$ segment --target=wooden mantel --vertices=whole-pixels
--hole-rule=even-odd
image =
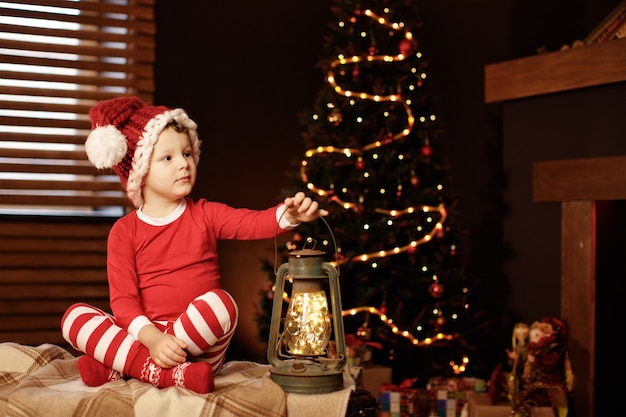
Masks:
[[[533,202],[561,202],[561,317],[569,326],[569,340],[574,343],[568,344],[576,377],[574,392],[576,415],[589,416],[594,413],[596,284],[596,202],[603,200],[626,200],[626,156],[569,159],[532,162],[533,174]],[[614,40],[487,65],[485,69],[485,103],[505,102],[617,83],[626,82],[626,38]]]
[[[626,81],[626,38],[614,40],[553,52],[487,65],[485,69],[485,103],[492,103],[517,99],[545,94]]]

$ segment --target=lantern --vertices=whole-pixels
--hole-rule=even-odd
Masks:
[[[280,266],[277,270],[267,356],[271,365],[270,374],[271,379],[282,387],[284,391],[303,394],[312,394],[332,392],[343,388],[343,369],[346,363],[345,342],[342,318],[341,299],[336,269],[329,263],[323,262],[324,252],[312,249],[304,249],[290,253],[288,262]],[[287,310],[283,318],[283,298],[286,276],[292,283],[292,289]],[[331,337],[333,335],[336,351],[328,356]],[[327,281],[330,294],[330,305],[324,288]]]

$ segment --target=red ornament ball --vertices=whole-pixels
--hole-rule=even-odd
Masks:
[[[435,282],[430,285],[429,289],[429,293],[433,298],[438,299],[442,297],[444,292],[444,286],[437,282]]]
[[[418,44],[414,40],[404,39],[400,41],[399,46],[399,51],[404,55],[408,55],[414,53],[417,49]]]
[[[385,303],[384,303],[379,307],[379,311],[383,314],[387,314],[387,307]]]
[[[433,150],[431,146],[427,144],[421,148],[421,153],[423,156],[428,158],[432,156]]]

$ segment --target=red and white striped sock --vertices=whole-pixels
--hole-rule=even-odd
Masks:
[[[175,386],[187,388],[195,392],[203,394],[210,392],[214,389],[214,381],[212,369],[209,363],[201,362],[185,362],[171,368],[160,368],[151,358],[148,350],[145,346],[141,345],[134,358],[130,363],[128,368],[125,373],[132,377],[151,384],[160,388],[174,387]]]

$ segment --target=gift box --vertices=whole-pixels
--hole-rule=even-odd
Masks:
[[[419,417],[419,396],[418,389],[404,388],[396,391],[381,391],[378,403],[379,417]]]
[[[392,372],[391,368],[378,365],[374,365],[366,368],[362,368],[363,387],[371,393],[373,397],[378,398],[380,393],[380,389],[381,385],[391,383],[392,379]]]
[[[511,416],[512,406],[506,403],[492,405],[486,393],[474,393],[469,400],[468,409],[469,417],[502,417]],[[555,417],[551,407],[535,407],[531,409],[531,417]]]
[[[475,393],[482,393],[486,391],[486,381],[481,379],[468,377],[456,378],[446,378],[438,377],[429,379],[427,386],[430,399],[430,415],[440,417],[460,417],[467,413],[468,403],[471,396]]]

